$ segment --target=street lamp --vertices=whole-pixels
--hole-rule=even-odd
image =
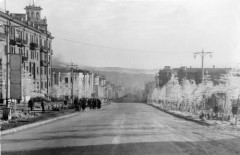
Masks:
[[[207,55],[211,56],[209,57],[212,58],[212,53],[214,52],[204,52],[204,51],[202,48],[202,52],[196,52],[194,53],[194,57],[195,59],[197,55],[201,56],[202,64],[202,84],[204,81],[204,57]]]
[[[207,55],[209,55],[211,59],[212,55],[213,52],[204,52],[204,51],[202,48],[202,52],[198,52],[194,53],[194,57],[195,59],[197,55],[201,56],[202,64],[202,84],[204,81],[204,57]],[[205,102],[204,100],[203,102],[202,111],[204,109],[205,105],[204,101]],[[203,94],[203,99],[205,99],[205,97]]]
[[[73,83],[74,79],[73,72],[75,68],[76,70],[78,66],[73,64],[72,62],[70,65],[67,65],[67,69],[70,69],[71,71],[71,93],[72,105],[74,101],[73,96]]]

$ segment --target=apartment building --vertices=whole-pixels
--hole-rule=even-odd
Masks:
[[[7,73],[6,70],[7,66],[7,55],[17,54],[22,57],[21,72],[21,78],[22,98],[30,98],[34,94],[44,94],[47,98],[51,92],[51,76],[52,54],[53,54],[52,45],[53,36],[51,34],[48,30],[47,25],[47,19],[41,17],[41,13],[42,9],[40,6],[30,5],[25,7],[26,13],[22,14],[17,13],[3,12],[0,11],[0,19],[1,23],[0,32],[0,58],[1,62],[0,69],[2,73],[0,79],[1,86],[0,97],[2,100],[10,97],[6,95],[6,90],[7,86],[10,94],[10,81],[8,84],[6,83],[7,79],[6,77]],[[8,73],[11,72],[11,68],[9,68]]]

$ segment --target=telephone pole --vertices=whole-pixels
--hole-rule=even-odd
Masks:
[[[213,52],[204,52],[203,48],[201,52],[196,52],[194,53],[194,57],[195,59],[198,54],[201,58],[202,62],[202,84],[204,81],[204,57],[207,55],[209,55],[211,59],[212,55]]]
[[[76,70],[78,66],[73,64],[72,62],[70,65],[67,65],[67,68],[71,70],[71,81],[70,79],[71,83],[71,95],[72,105],[74,101],[73,96],[73,87],[74,77],[73,72],[75,68]]]

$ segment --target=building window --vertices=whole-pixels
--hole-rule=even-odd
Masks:
[[[65,81],[65,83],[68,83],[68,78],[66,76]]]
[[[47,73],[47,67],[45,67],[44,70],[45,76]]]
[[[42,39],[40,39],[40,46],[42,46]]]
[[[32,70],[31,63],[31,62],[29,62],[29,71],[31,74],[31,68]]]
[[[41,66],[40,71],[41,76],[43,73],[43,68]]]
[[[39,20],[40,19],[40,15],[38,11],[36,14],[36,19]]]
[[[45,88],[48,88],[48,85],[46,81],[45,84]]]
[[[34,12],[32,10],[31,14],[31,17],[34,18]]]
[[[39,76],[39,67],[37,67],[37,73]]]
[[[39,54],[38,56],[38,52],[36,52],[36,55],[38,61]]]
[[[49,42],[49,50],[51,50],[51,42]]]
[[[39,82],[37,82],[37,89],[39,89]]]
[[[36,37],[36,42],[38,45],[38,37]]]
[[[24,34],[26,35],[26,40],[28,43],[28,33]]]

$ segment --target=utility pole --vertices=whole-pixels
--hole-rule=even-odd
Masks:
[[[235,124],[237,127],[238,117],[239,105],[239,98],[240,94],[238,97],[237,104],[237,110],[236,115]]]
[[[197,55],[201,56],[202,66],[202,80],[201,78],[203,84],[204,80],[204,58],[206,55],[210,55],[210,59],[212,57],[212,53],[214,52],[204,52],[203,48],[202,51],[203,52],[196,52],[194,53],[194,57],[195,59]]]
[[[204,82],[204,57],[207,55],[209,55],[211,59],[212,55],[213,52],[204,52],[203,48],[202,51],[203,52],[196,52],[194,53],[194,57],[195,59],[197,55],[201,56],[202,66],[202,80],[201,78],[202,82],[203,84]],[[203,98],[203,102],[202,111],[203,111],[205,107],[205,102]],[[204,99],[204,94],[203,97]]]
[[[71,95],[72,105],[74,103],[73,94],[73,89],[74,77],[73,73],[74,69],[75,69],[79,66],[73,64],[72,62],[70,65],[67,65],[67,68],[71,70],[71,81],[70,79],[71,83]]]
[[[10,31],[10,23],[8,19],[7,24],[6,26],[5,24],[5,32],[7,33],[6,44],[6,49],[7,47],[6,54],[6,107],[10,106],[8,105],[9,93],[9,50],[10,52],[9,47],[9,43],[10,33],[9,35]]]

